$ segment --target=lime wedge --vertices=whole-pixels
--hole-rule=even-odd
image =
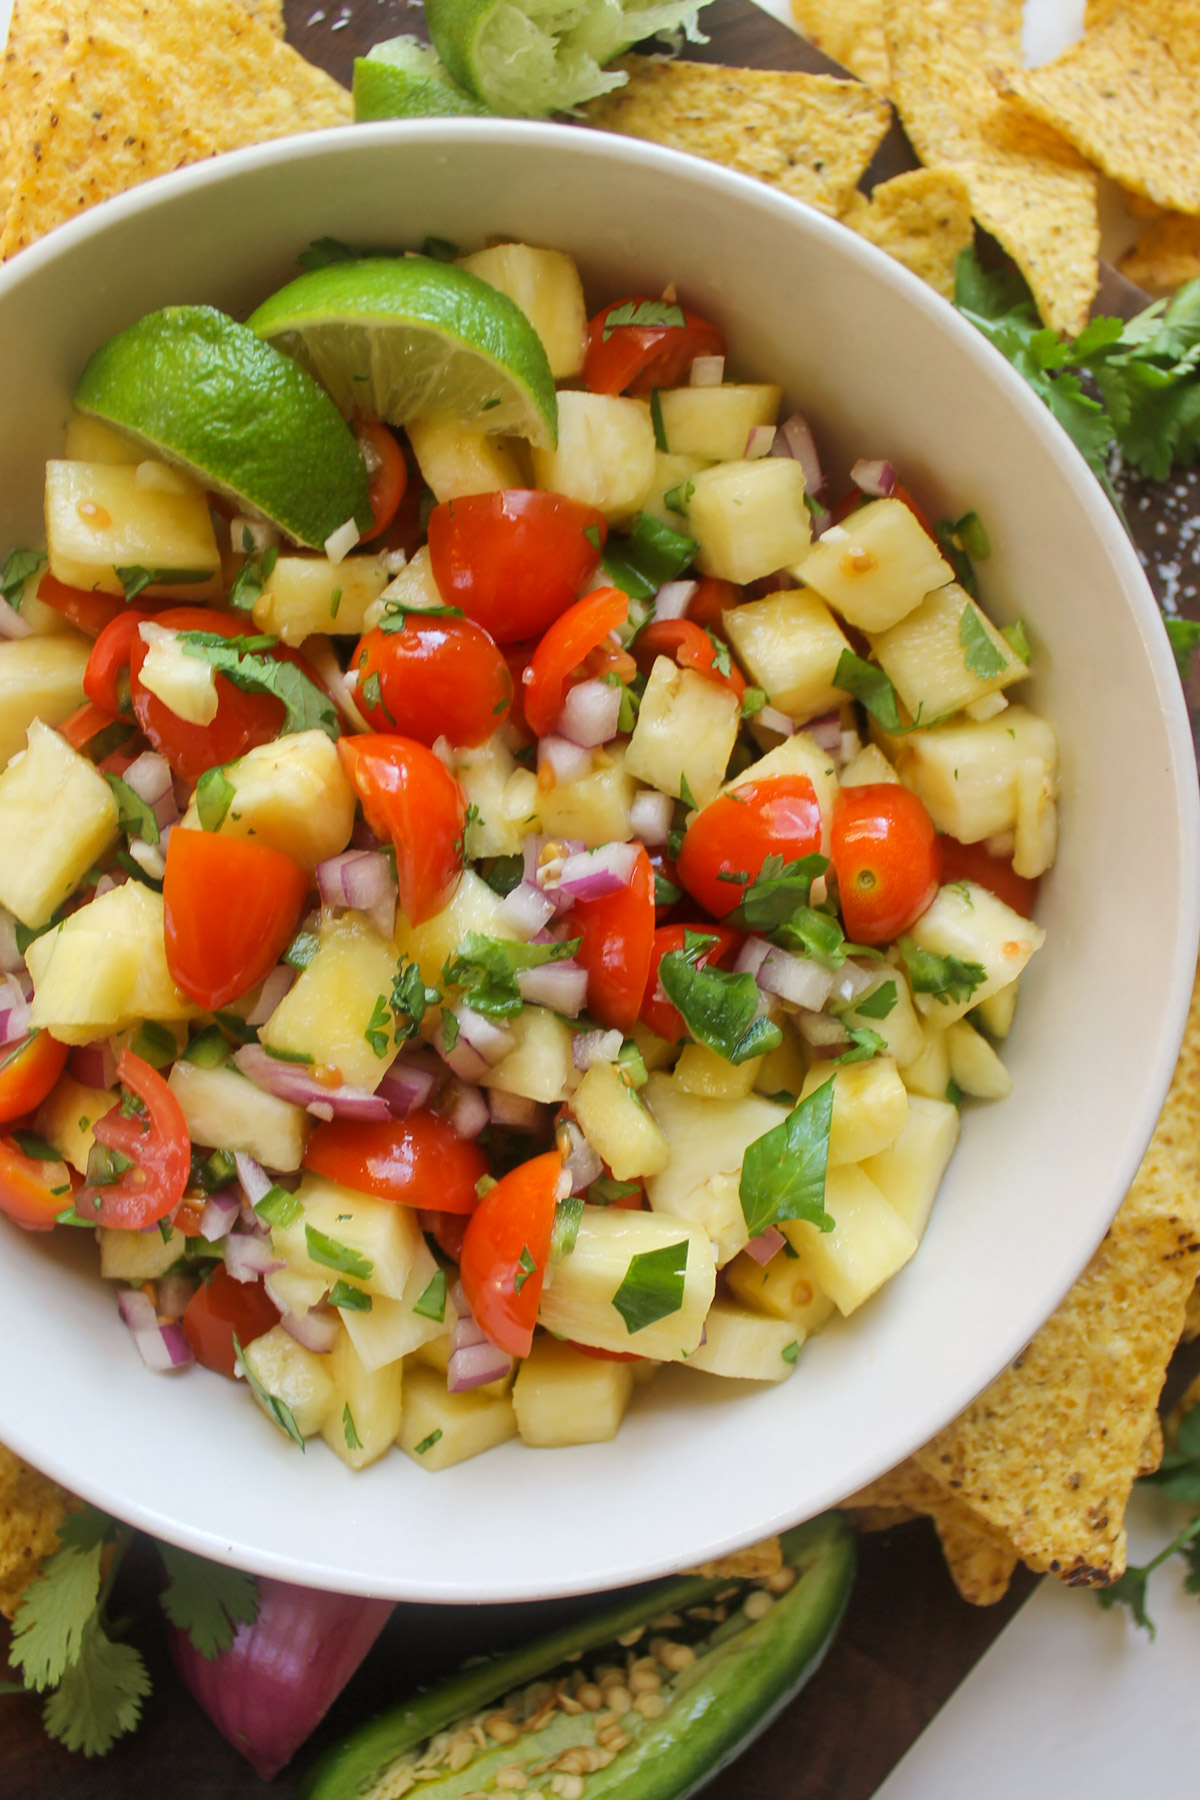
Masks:
[[[371,522],[367,472],[355,438],[329,397],[307,373],[244,326],[213,308],[181,305],[147,315],[96,350],[85,367],[74,396],[75,408],[112,426],[166,460],[183,466],[207,488],[226,494],[247,511],[260,513],[300,544],[316,549],[352,516],[363,529]]]
[[[553,447],[557,440],[557,404],[553,377],[541,341],[524,313],[500,291],[456,265],[410,255],[342,262],[309,271],[266,300],[249,319],[250,328],[296,359],[321,381],[345,413],[357,406],[397,426],[417,416],[450,416],[490,433],[525,437],[536,447]]]
[[[382,119],[445,116],[488,115],[489,109],[462,89],[450,77],[434,51],[415,38],[403,36],[375,45],[366,57],[354,60],[353,93],[356,122],[368,122]]]
[[[682,25],[695,35],[694,15],[707,0],[426,0],[425,15],[433,45],[453,80],[496,113],[537,118],[568,110],[626,83],[624,71],[608,71],[602,66],[637,40]]]

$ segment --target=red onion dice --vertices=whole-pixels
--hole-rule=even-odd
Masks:
[[[762,1266],[766,1266],[784,1245],[785,1239],[782,1233],[773,1225],[768,1225],[759,1236],[751,1237],[745,1248],[748,1255]]]
[[[349,1085],[331,1088],[316,1080],[308,1065],[291,1063],[274,1058],[259,1044],[244,1045],[234,1053],[233,1063],[259,1088],[293,1104],[303,1106],[319,1118],[345,1117],[365,1121],[386,1119],[391,1116],[387,1102],[378,1096]]]
[[[389,859],[381,852],[350,850],[320,863],[315,870],[318,888],[324,906],[346,907],[363,913],[384,938],[390,938],[394,930],[397,891]]]
[[[671,797],[652,789],[645,789],[635,794],[629,808],[629,823],[635,839],[648,846],[655,846],[665,843],[670,832],[674,813],[674,802]]]
[[[757,425],[750,428],[743,455],[746,460],[758,460],[771,454],[776,435],[775,427],[767,425]]]
[[[289,965],[281,963],[269,972],[262,982],[258,997],[253,1007],[246,1015],[247,1025],[256,1027],[265,1023],[290,991],[296,980],[298,972]]]
[[[118,1310],[123,1321],[129,1329],[145,1366],[154,1372],[168,1372],[193,1361],[192,1352],[178,1324],[160,1325],[154,1307],[147,1296],[138,1289],[127,1289],[118,1293]]]
[[[227,1271],[232,1278],[244,1284],[252,1283],[263,1276],[276,1273],[287,1265],[275,1255],[268,1237],[233,1232],[224,1239],[224,1258]]]
[[[832,992],[834,976],[812,960],[775,947],[770,947],[756,974],[758,985],[764,992],[775,995],[792,1005],[818,1012]]]
[[[491,1118],[488,1098],[478,1086],[455,1077],[449,1081],[439,1103],[439,1108],[450,1121],[456,1134],[464,1140],[476,1140]]]
[[[696,387],[720,387],[724,378],[725,359],[723,355],[702,355],[694,358],[691,364],[689,374],[689,385]]]
[[[852,481],[862,492],[877,497],[888,497],[893,493],[897,479],[893,465],[888,460],[874,460],[858,459],[850,471]]]
[[[517,972],[517,984],[523,999],[530,1003],[544,1006],[564,1016],[575,1017],[586,1005],[588,986],[588,974],[586,969],[572,960],[564,960]]]
[[[241,1211],[241,1200],[233,1189],[225,1189],[208,1197],[199,1221],[200,1234],[208,1243],[215,1243],[228,1236]]]
[[[554,915],[556,910],[554,900],[532,882],[524,879],[506,895],[500,905],[499,916],[508,927],[526,941],[534,937]]]
[[[605,744],[617,734],[621,701],[621,687],[596,679],[587,679],[569,688],[558,723],[558,731],[561,737],[582,748],[589,749]]]
[[[538,777],[547,766],[552,771],[555,783],[569,784],[585,778],[591,772],[592,760],[591,751],[560,735],[550,735],[540,739],[538,743]]]
[[[694,580],[677,580],[666,583],[657,591],[654,602],[654,619],[659,620],[671,620],[685,617],[690,603],[698,589],[699,583]]]
[[[789,456],[798,461],[803,469],[806,492],[815,497],[824,489],[825,481],[812,432],[802,414],[797,411],[784,422],[776,432],[771,454],[777,456]]]

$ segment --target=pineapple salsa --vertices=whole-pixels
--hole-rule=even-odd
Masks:
[[[14,548],[4,564],[0,654],[0,1208],[18,1228],[88,1230],[138,1351],[155,1372],[194,1364],[241,1381],[277,1428],[299,1443],[317,1434],[354,1469],[397,1445],[424,1468],[441,1469],[517,1435],[535,1447],[606,1440],[663,1363],[770,1383],[793,1375],[805,1337],[860,1306],[914,1256],[958,1134],[963,1096],[1000,1100],[1011,1086],[1000,1055],[1025,965],[1045,937],[1030,915],[1056,840],[1054,729],[1008,694],[1030,671],[1023,627],[997,628],[977,600],[973,563],[989,549],[977,516],[932,526],[888,462],[860,462],[838,497],[801,413],[784,418],[779,386],[726,379],[724,336],[668,294],[615,299],[588,320],[576,266],[562,253],[505,243],[459,259],[435,242],[422,257],[328,258],[240,324],[206,307],[173,308],[140,321],[93,355],[45,489],[46,548]]]

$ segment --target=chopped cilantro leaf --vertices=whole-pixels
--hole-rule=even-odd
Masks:
[[[291,1439],[304,1451],[305,1447],[304,1440],[290,1407],[282,1400],[271,1395],[252,1372],[245,1360],[244,1352],[235,1333],[232,1339],[235,1356],[235,1371],[245,1379],[256,1401],[269,1418],[283,1434]]]
[[[374,1262],[352,1247],[334,1239],[310,1224],[305,1224],[305,1237],[308,1254],[312,1261],[338,1272],[363,1280],[369,1279],[373,1273]]]
[[[895,734],[913,730],[913,726],[905,726],[900,717],[898,700],[894,686],[884,671],[849,650],[844,650],[840,656],[834,675],[834,685],[853,696],[887,733]]]
[[[303,1215],[303,1204],[297,1196],[276,1183],[267,1192],[254,1206],[254,1211],[270,1225],[286,1228]]]
[[[293,968],[302,971],[312,962],[319,948],[319,938],[316,932],[309,931],[300,931],[285,951],[283,960]]]
[[[830,1060],[836,1064],[847,1064],[869,1060],[887,1050],[886,1040],[878,1033],[866,1027],[846,1026],[853,1047]]]
[[[515,1293],[520,1294],[528,1278],[537,1271],[537,1265],[527,1246],[523,1246],[518,1262],[513,1284]]]
[[[681,770],[680,775],[680,798],[684,806],[690,810],[698,810],[698,804],[692,791],[685,772]]]
[[[797,1361],[799,1353],[799,1342],[794,1340],[794,1341],[785,1346],[781,1353],[782,1359],[790,1365],[794,1365]]]
[[[60,1152],[42,1137],[31,1131],[23,1129],[13,1129],[10,1134],[24,1155],[32,1159],[57,1163],[63,1160]]]
[[[617,1058],[617,1071],[625,1085],[636,1090],[646,1084],[649,1078],[643,1054],[633,1037],[623,1043]]]
[[[957,1081],[951,1078],[946,1087],[945,1100],[956,1107],[961,1107],[963,1096],[963,1091]]]
[[[344,1439],[347,1448],[351,1450],[359,1450],[363,1447],[358,1435],[354,1420],[348,1401],[344,1407],[342,1419]]]
[[[683,1305],[689,1244],[687,1238],[632,1257],[621,1283],[613,1297],[612,1303],[624,1320],[628,1333],[632,1335],[679,1311]]]
[[[686,322],[684,312],[680,306],[662,301],[642,300],[627,302],[610,307],[606,315],[602,332],[602,341],[606,343],[619,326],[684,328]]]
[[[752,975],[731,973],[706,966],[700,959],[717,944],[717,938],[687,930],[683,949],[667,953],[659,964],[658,978],[667,996],[678,1009],[692,1036],[735,1066],[777,1047],[783,1040],[779,1027],[760,1014],[761,994]]]
[[[437,1428],[415,1446],[415,1454],[420,1455],[424,1454],[441,1440],[443,1433],[441,1428]]]
[[[948,955],[944,956],[922,949],[915,944],[911,937],[901,937],[899,944],[914,992],[933,995],[943,1004],[967,1001],[975,989],[986,981],[986,970],[982,965]]]
[[[72,1539],[59,1534],[60,1547],[45,1562],[38,1577],[25,1592],[13,1620],[10,1662],[21,1670],[27,1687],[39,1692],[56,1685],[80,1654],[84,1632],[99,1603],[102,1552],[113,1522],[89,1507],[81,1517]]]
[[[373,1310],[373,1298],[362,1289],[340,1278],[329,1292],[329,1303],[336,1308],[345,1311],[368,1313]]]
[[[216,632],[180,631],[176,640],[183,652],[205,662],[243,691],[272,695],[284,704],[286,717],[281,731],[286,734],[318,728],[335,740],[340,734],[336,710],[331,701],[297,665],[261,653],[274,647],[277,640],[266,635],[254,638],[227,638]]]
[[[1181,678],[1185,680],[1189,677],[1193,652],[1200,641],[1200,621],[1168,617],[1163,620]]]
[[[990,639],[975,606],[968,601],[960,620],[959,639],[968,671],[981,680],[990,680],[1005,671],[1006,659]]]
[[[725,922],[752,932],[769,932],[789,923],[797,911],[809,905],[813,881],[823,875],[829,867],[828,859],[816,852],[787,863],[779,854],[764,857],[758,874],[746,888],[737,907],[726,916]]]
[[[697,542],[644,513],[638,513],[629,535],[611,534],[607,540],[602,555],[602,566],[612,583],[634,599],[649,599],[664,584],[678,577],[691,563],[697,551]]]
[[[442,997],[438,989],[426,986],[416,963],[407,961],[402,955],[398,961],[391,993],[390,1005],[394,1023],[394,1041],[398,1044],[417,1034],[428,1007],[439,1004]]]
[[[39,550],[14,549],[7,557],[0,572],[0,595],[15,610],[19,610],[21,593],[27,580],[47,561],[47,552]]]
[[[257,1585],[252,1577],[166,1544],[158,1546],[169,1579],[159,1599],[170,1623],[187,1633],[197,1653],[208,1660],[217,1657],[231,1646],[237,1624],[252,1624],[258,1616],[260,1601]]]
[[[483,879],[494,892],[503,897],[519,885],[523,877],[523,858],[519,855],[496,857],[480,871]]]
[[[411,1310],[418,1315],[440,1323],[444,1321],[447,1295],[447,1282],[445,1270],[437,1269]]]
[[[650,400],[650,411],[656,449],[664,454],[669,453],[669,449],[665,426],[662,416],[659,391],[656,387],[651,393]]]
[[[376,999],[371,1015],[363,1035],[375,1055],[379,1058],[386,1056],[389,1048],[389,1012],[387,999],[380,994]]]
[[[227,1060],[229,1052],[225,1038],[217,1025],[207,1027],[190,1040],[183,1054],[182,1060],[193,1063],[200,1067],[212,1068],[221,1065]]]
[[[825,1187],[836,1077],[831,1077],[797,1105],[785,1120],[751,1144],[744,1155],[739,1191],[742,1210],[751,1237],[760,1236],[768,1226],[789,1220],[806,1220],[825,1232],[833,1229],[835,1222],[825,1210]]]
[[[353,248],[331,236],[326,236],[311,242],[308,248],[299,254],[296,259],[297,265],[306,271],[326,267],[336,263],[361,260],[368,253]]]
[[[222,768],[218,766],[209,769],[201,776],[195,791],[197,813],[203,830],[211,832],[219,831],[235,795],[235,789],[226,777]]]
[[[113,1641],[105,1631],[99,1615],[93,1615],[85,1628],[79,1657],[68,1668],[54,1693],[48,1697],[43,1712],[43,1723],[48,1735],[70,1750],[89,1756],[104,1755],[121,1736],[135,1729],[141,1714],[141,1702],[150,1694],[150,1679],[142,1656],[132,1645]]]
[[[584,526],[582,534],[587,541],[598,553],[602,546],[599,528],[595,523]]]
[[[620,1181],[610,1176],[600,1176],[590,1186],[586,1192],[589,1203],[602,1206],[610,1205],[619,1200],[638,1193],[640,1189],[640,1183],[635,1181]]]
[[[656,869],[655,874],[655,884],[654,901],[656,907],[668,907],[673,905],[682,898],[682,889]]]
[[[882,1020],[888,1017],[896,1004],[898,996],[897,982],[893,979],[885,981],[863,999],[854,1003],[851,1009],[858,1017]]]
[[[153,584],[164,585],[195,585],[212,580],[215,571],[211,569],[149,569],[139,565],[115,567],[114,572],[123,585],[125,601],[131,602],[145,589]]]
[[[160,836],[158,824],[151,808],[124,780],[109,771],[103,771],[118,807],[118,824],[120,829],[129,835],[139,837],[147,843],[153,845],[158,844]]]
[[[427,235],[422,244],[421,254],[432,260],[449,263],[454,262],[459,253],[458,246],[451,241],[435,235]]]
[[[560,1200],[556,1206],[551,1236],[549,1257],[552,1264],[559,1262],[573,1251],[582,1219],[584,1204],[582,1196],[573,1195]]]
[[[502,941],[469,931],[465,940],[442,969],[445,986],[457,988],[468,1005],[489,1019],[504,1019],[517,1015],[524,1005],[517,980],[518,972],[571,958],[581,942],[578,938],[559,943],[535,944]]]
[[[1032,652],[1024,620],[1018,619],[1013,624],[1001,628],[1001,634],[1008,643],[1015,655],[1028,665],[1032,660]]]

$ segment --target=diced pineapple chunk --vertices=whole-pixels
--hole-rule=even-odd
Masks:
[[[730,688],[692,670],[679,668],[669,657],[656,657],[644,694],[626,758],[628,772],[667,794],[680,798],[684,780],[697,805],[703,806],[717,796],[740,726],[740,703]]]
[[[914,925],[911,935],[920,948],[983,966],[986,979],[966,998],[957,1001],[930,994],[916,994],[916,1006],[944,1028],[1019,976],[1032,955],[1044,944],[1046,932],[976,884],[968,882],[943,886],[930,907]]]
[[[655,1073],[641,1091],[667,1138],[671,1158],[663,1171],[647,1180],[647,1193],[654,1211],[680,1215],[694,1193],[716,1174],[739,1176],[747,1147],[786,1119],[790,1108],[751,1094],[742,1100],[711,1100],[686,1091],[671,1077]]]
[[[341,1332],[326,1360],[334,1392],[322,1426],[322,1436],[336,1455],[354,1469],[362,1469],[380,1458],[392,1445],[401,1427],[403,1366],[399,1361],[376,1369],[367,1369],[346,1331]]]
[[[829,1166],[856,1163],[882,1150],[900,1135],[908,1115],[908,1095],[892,1058],[879,1055],[871,1060],[834,1067],[829,1061],[815,1062],[806,1078],[800,1099],[806,1099],[830,1078],[835,1084],[829,1147]]]
[[[331,1289],[341,1277],[370,1295],[402,1300],[422,1236],[412,1209],[380,1200],[316,1176],[306,1175],[295,1192],[304,1210],[291,1224],[274,1226],[270,1238],[277,1255],[299,1273],[322,1278]],[[336,1249],[330,1251],[323,1240],[331,1240]]]
[[[10,603],[34,636],[70,635],[77,636],[75,629],[65,615],[38,597],[38,592],[45,569],[44,560],[27,577]]]
[[[1053,727],[1021,706],[1010,705],[1000,718],[984,722],[958,721],[891,740],[890,748],[900,779],[920,797],[939,829],[967,844],[1009,831],[1017,833],[1013,865],[1018,874],[1035,878],[1053,861],[1056,834],[1057,748]]]
[[[710,1310],[705,1324],[706,1338],[688,1360],[688,1367],[722,1377],[774,1382],[785,1379],[794,1369],[802,1336],[788,1321],[770,1318],[718,1300]]]
[[[148,648],[139,671],[139,685],[153,695],[179,719],[190,725],[206,727],[215,719],[219,704],[214,668],[204,660],[188,655],[177,632],[147,620],[139,628],[139,635]]]
[[[957,1107],[945,1100],[914,1095],[910,1100],[908,1120],[902,1133],[888,1149],[864,1161],[863,1170],[920,1241],[924,1235],[934,1200],[960,1133],[960,1115]]]
[[[270,1298],[282,1311],[301,1315],[324,1302],[332,1277],[325,1272],[315,1275],[283,1266],[265,1279]]]
[[[965,1095],[990,1100],[1005,1098],[1012,1090],[1011,1077],[993,1047],[965,1018],[950,1024],[945,1034],[952,1078]]]
[[[542,342],[556,382],[582,374],[586,354],[588,319],[580,276],[572,257],[558,250],[538,248],[519,242],[494,245],[459,259],[459,265],[508,296],[526,314]]]
[[[639,1019],[633,1027],[632,1035],[648,1071],[652,1073],[668,1067],[676,1057],[676,1047],[660,1037]]]
[[[775,384],[724,384],[713,387],[682,387],[661,389],[658,396],[664,435],[670,453],[690,455],[714,461],[743,460],[752,428],[776,424],[782,392]]]
[[[953,571],[907,506],[897,499],[885,498],[869,501],[840,524],[828,528],[805,562],[802,579],[851,625],[868,632],[882,632],[910,613],[928,593],[953,580]]]
[[[900,778],[891,763],[876,744],[867,744],[840,770],[839,781],[841,787],[886,784],[899,784]]]
[[[954,581],[929,593],[897,623],[870,638],[872,650],[912,717],[933,722],[974,704],[1027,676],[1028,668],[970,596]]]
[[[648,401],[565,389],[558,397],[558,445],[554,450],[534,448],[532,455],[536,486],[560,493],[602,510],[611,521],[634,516],[650,491],[655,475],[655,440]]]
[[[316,954],[260,1031],[261,1042],[269,1049],[307,1055],[318,1065],[337,1071],[342,1082],[373,1092],[398,1052],[390,1037],[380,1055],[366,1034],[379,999],[389,997],[396,966],[396,953],[360,913],[350,911],[323,920]]]
[[[812,1058],[791,1021],[785,1016],[777,1020],[783,1035],[782,1043],[762,1059],[755,1084],[756,1092],[768,1096],[782,1094],[799,1095]]]
[[[746,1246],[749,1234],[740,1198],[740,1175],[736,1172],[715,1172],[684,1195],[681,1191],[675,1195],[669,1208],[657,1204],[654,1209],[702,1227],[711,1242],[718,1267],[724,1267]]]
[[[422,611],[442,606],[444,602],[434,579],[428,546],[422,546],[367,609],[364,620],[364,629],[372,629],[387,614],[389,607],[400,610]]]
[[[517,935],[501,913],[501,898],[473,871],[468,869],[464,873],[448,906],[435,916],[416,927],[411,926],[401,913],[396,920],[395,947],[399,954],[417,963],[426,984],[441,986],[441,969],[471,932],[512,942]]]
[[[971,1017],[992,1038],[1003,1041],[1008,1035],[1012,1026],[1019,993],[1019,978],[987,998],[972,1010]]]
[[[789,1323],[800,1342],[819,1331],[835,1310],[833,1301],[820,1286],[811,1270],[791,1246],[790,1238],[787,1247],[779,1251],[765,1267],[746,1254],[739,1255],[724,1272],[731,1293],[743,1306]]]
[[[591,771],[573,782],[553,782],[543,787],[547,774],[540,776],[537,786],[537,820],[524,822],[552,836],[581,839],[589,849],[614,841],[628,841],[632,835],[627,814],[636,789],[633,769],[625,749],[618,745],[593,752]]]
[[[922,1047],[920,1053],[902,1067],[901,1077],[909,1094],[943,1101],[946,1097],[950,1079],[949,1057],[944,1028],[939,1020],[918,1015],[922,1034]]]
[[[803,588],[782,591],[725,611],[722,622],[732,645],[751,681],[766,692],[771,704],[802,724],[837,707],[844,697],[832,682],[840,657],[850,646],[826,605],[813,592]]]
[[[518,1423],[510,1396],[494,1396],[481,1389],[450,1395],[443,1376],[418,1364],[406,1370],[404,1406],[398,1445],[410,1458],[429,1471],[438,1471],[482,1453],[516,1436]]]
[[[46,466],[45,509],[50,572],[68,586],[123,595],[124,588],[116,569],[134,567],[202,578],[182,584],[156,581],[145,590],[148,596],[184,596],[187,603],[217,597],[221,590],[220,556],[205,494],[188,475],[163,463],[115,464],[49,461]]]
[[[524,486],[519,462],[502,441],[449,416],[410,419],[405,426],[424,481],[439,503],[465,496]]]
[[[703,1044],[694,1042],[685,1045],[675,1066],[674,1079],[676,1087],[711,1099],[734,1100],[744,1098],[756,1087],[765,1057],[753,1057],[735,1066]]]
[[[715,1289],[716,1260],[707,1235],[700,1227],[661,1214],[585,1206],[573,1251],[556,1265],[540,1299],[539,1321],[558,1336],[599,1348],[638,1354],[660,1361],[683,1361],[698,1345]],[[683,1273],[681,1303],[664,1315],[632,1330],[625,1315],[614,1302],[619,1293],[624,1303],[641,1295],[634,1259],[679,1246]],[[657,1281],[654,1293],[646,1296],[648,1306],[662,1295]],[[631,1297],[627,1284],[639,1290]]]
[[[519,768],[499,733],[481,745],[457,750],[452,770],[463,789],[470,807],[474,808],[467,831],[466,850],[469,858],[513,855],[520,853],[524,838],[537,824],[537,783],[532,771]]]
[[[642,512],[677,531],[684,530],[683,510],[686,506],[688,482],[700,470],[712,465],[702,457],[669,454],[656,450],[654,477],[650,492],[643,504]],[[668,505],[666,499],[667,493],[680,502],[676,507]]]
[[[64,442],[64,458],[73,462],[108,464],[137,464],[144,460],[145,450],[99,420],[73,410],[68,421]]]
[[[260,631],[276,634],[286,644],[296,646],[312,633],[358,635],[364,631],[367,609],[377,600],[390,580],[383,557],[365,555],[347,557],[335,565],[325,557],[279,556],[253,606],[253,618]]]
[[[251,1373],[268,1394],[287,1406],[302,1437],[308,1438],[319,1433],[336,1400],[336,1390],[324,1357],[306,1350],[289,1335],[281,1324],[244,1347],[244,1360]]]
[[[82,681],[92,645],[79,634],[73,632],[65,635],[39,636],[0,642],[0,768],[25,746],[27,730],[36,718],[48,726],[60,725],[84,700]]]
[[[873,985],[841,1013],[847,1026],[870,1029],[883,1037],[887,1053],[902,1071],[923,1054],[925,1047],[923,1029],[914,1007],[908,984],[900,971],[885,965]],[[863,1003],[880,1003],[874,998],[891,983],[893,997],[890,1009],[883,1018],[862,1012]]]
[[[804,475],[799,463],[787,457],[724,462],[691,478],[693,491],[687,506],[688,529],[700,546],[695,562],[703,573],[741,583],[751,582],[807,559],[811,540],[810,516],[804,501]]]
[[[219,828],[223,835],[251,839],[284,853],[309,871],[347,847],[353,829],[356,799],[333,743],[323,731],[315,729],[288,735],[251,749],[221,771],[235,791]],[[201,828],[195,795],[182,822],[185,829]]]
[[[30,943],[26,959],[36,989],[30,1019],[66,1043],[79,1044],[114,1035],[136,1021],[151,1019],[164,1022],[195,1017],[200,1010],[175,987],[167,966],[164,941],[164,908],[161,896],[139,882],[130,882],[87,903],[55,929]]]
[[[148,1232],[100,1227],[98,1231],[100,1247],[100,1274],[105,1279],[126,1281],[138,1286],[143,1281],[156,1279],[166,1273],[184,1252],[187,1241],[183,1234],[172,1228],[165,1241],[157,1229]]]
[[[563,1018],[545,1008],[526,1004],[520,1013],[506,1022],[516,1041],[513,1048],[483,1077],[482,1085],[544,1103],[556,1103],[563,1100],[575,1078],[572,1053],[573,1033]]]
[[[531,1354],[521,1363],[512,1392],[519,1435],[531,1447],[561,1447],[567,1445],[610,1441],[615,1437],[631,1397],[633,1385],[632,1365],[594,1358],[545,1334],[536,1335]]]
[[[244,1152],[269,1168],[286,1171],[298,1170],[314,1121],[299,1107],[264,1092],[230,1066],[207,1068],[181,1059],[174,1064],[168,1083],[182,1110],[191,1139],[196,1144]]]
[[[822,853],[828,854],[834,802],[838,791],[837,773],[830,755],[807,733],[799,730],[749,766],[726,784],[725,792],[734,792],[743,785],[782,775],[805,775],[811,781],[822,817]]]
[[[36,719],[28,727],[28,748],[0,773],[0,843],[5,847],[0,863],[0,901],[29,928],[44,926],[89,868],[115,841],[118,834],[118,808],[108,784],[89,760],[72,748],[60,734]]]
[[[399,1300],[376,1296],[369,1311],[343,1309],[340,1316],[364,1366],[369,1371],[394,1363],[437,1338],[448,1341],[447,1324],[454,1324],[457,1315],[448,1294],[444,1298],[442,1318],[433,1317],[435,1295],[428,1293],[438,1274],[438,1266],[422,1237],[417,1243],[404,1294]],[[424,1300],[425,1312],[415,1309]]]
[[[658,1174],[667,1166],[669,1151],[663,1132],[634,1090],[623,1081],[614,1063],[596,1062],[587,1070],[573,1096],[572,1107],[584,1135],[618,1180],[625,1181]]]
[[[77,1081],[67,1073],[63,1073],[36,1114],[34,1128],[78,1173],[85,1174],[93,1139],[92,1127],[96,1119],[110,1111],[120,1096],[111,1090],[91,1088]]]
[[[826,1234],[805,1221],[789,1222],[783,1232],[799,1250],[843,1316],[853,1312],[908,1261],[917,1249],[917,1237],[859,1166],[848,1164],[827,1170],[825,1205],[834,1222],[834,1229]]]

